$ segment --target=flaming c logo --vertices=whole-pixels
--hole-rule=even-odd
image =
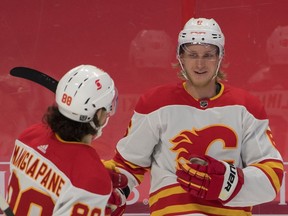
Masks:
[[[177,152],[177,162],[182,158],[189,160],[190,154],[204,155],[208,151],[211,146],[217,142],[222,144],[222,149],[232,149],[237,148],[237,135],[232,129],[222,125],[215,125],[200,129],[185,130],[181,132],[169,141],[174,145],[171,149],[172,151]]]

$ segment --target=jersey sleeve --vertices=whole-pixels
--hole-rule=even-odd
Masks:
[[[117,145],[117,152],[114,158],[114,160],[119,168],[126,170],[126,175],[129,180],[129,186],[130,190],[134,187],[141,183],[147,170],[149,170],[151,165],[152,155],[159,138],[155,132],[152,128],[150,120],[146,114],[142,114],[135,112],[130,122],[129,127],[127,130],[127,135],[120,140]]]
[[[278,150],[271,131],[268,118],[266,112],[261,103],[257,101],[259,103],[250,103],[251,105],[247,110],[243,111],[243,137],[241,153],[244,178],[244,184],[236,197],[225,205],[232,206],[251,206],[266,202],[272,201],[276,196],[280,189],[282,182],[283,174],[284,170],[282,158]],[[256,100],[252,98],[254,102]]]

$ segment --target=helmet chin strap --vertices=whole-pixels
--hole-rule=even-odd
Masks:
[[[92,121],[89,122],[89,123],[92,127],[93,128],[98,132],[96,134],[93,138],[93,140],[95,140],[100,137],[101,137],[103,128],[108,124],[109,118],[109,116],[106,120],[106,121],[102,126],[96,127],[95,123]]]
[[[212,77],[212,80],[216,78],[218,75],[219,70],[222,59],[222,57],[220,57],[219,60],[216,71],[215,75]]]
[[[186,80],[189,80],[187,76],[186,70],[184,68],[182,63],[180,59],[180,57],[178,54],[177,59],[180,65],[182,70],[181,69],[181,73]]]

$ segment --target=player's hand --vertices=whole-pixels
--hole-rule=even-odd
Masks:
[[[116,216],[120,216],[124,213],[126,206],[126,197],[128,197],[130,191],[128,187],[128,181],[127,177],[123,174],[121,174],[115,165],[115,164],[112,160],[110,161],[103,161],[104,165],[108,171],[112,182],[113,188],[110,198],[109,198],[106,210],[106,215]]]
[[[126,198],[124,192],[119,188],[113,188],[112,194],[111,195],[108,201],[108,203],[106,207],[106,215],[117,216],[121,216],[124,214],[126,206]]]
[[[108,201],[108,203],[106,209],[106,214],[113,216],[122,216],[126,208],[126,197],[124,191],[128,186],[127,187],[128,182],[127,177],[124,175],[123,174],[114,172],[115,171],[108,170],[111,178],[113,187],[112,192]]]
[[[112,181],[113,188],[126,188],[128,184],[128,180],[126,176],[124,174],[120,173],[117,172],[112,170],[108,170],[108,171],[110,175],[110,177]]]
[[[225,203],[232,199],[240,190],[244,182],[244,178],[243,173],[241,169],[237,168],[232,164],[229,164],[223,161],[219,161],[209,156],[206,155],[202,157],[198,156],[193,156],[190,158],[190,162],[180,164],[180,169],[176,171],[177,180],[184,189],[194,196],[208,200],[219,200]]]
[[[111,181],[112,179],[113,188],[123,188],[127,187],[128,183],[128,179],[127,178],[124,174],[120,173],[120,172],[116,166],[114,161],[112,160],[104,161],[103,159],[102,161],[105,167],[108,171],[110,175]]]

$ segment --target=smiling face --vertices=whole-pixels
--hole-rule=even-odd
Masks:
[[[214,45],[204,44],[187,44],[182,47],[183,49],[182,54],[181,52],[180,58],[182,65],[186,73],[187,78],[194,87],[200,87],[202,88],[206,86],[210,86],[210,87],[215,85],[215,75],[218,69],[219,61],[220,63],[219,55],[219,51],[218,47]]]

